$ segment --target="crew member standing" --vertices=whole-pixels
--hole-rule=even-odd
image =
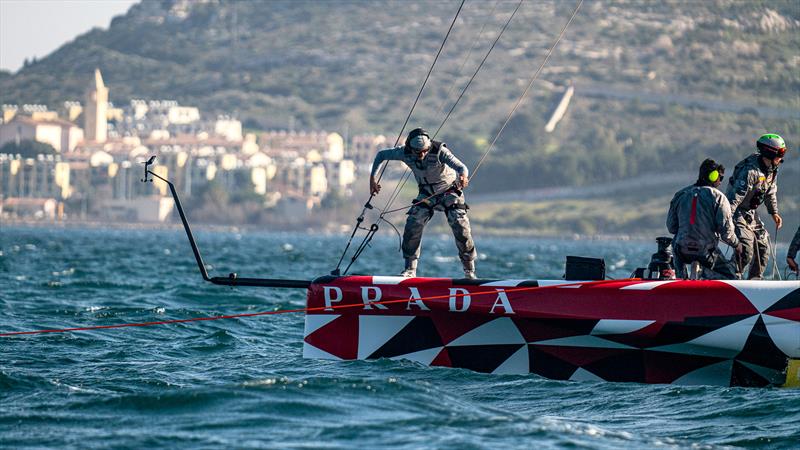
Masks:
[[[790,269],[796,273],[796,274],[800,275],[800,269],[795,259],[797,254],[800,249],[800,226],[799,226],[790,244],[787,254],[786,261]]]
[[[724,167],[711,159],[706,159],[700,166],[698,179],[695,184],[686,187],[678,191],[671,201],[666,224],[669,232],[675,235],[673,242],[674,264],[677,278],[687,278],[685,265],[697,261],[703,268],[702,279],[736,279],[736,264],[724,258],[718,247],[719,238],[735,249],[735,258],[741,254],[742,246],[735,234],[730,205],[726,197],[718,188],[724,178]]]
[[[786,151],[785,141],[778,134],[764,134],[756,142],[758,152],[749,156],[736,165],[727,190],[727,197],[734,212],[733,218],[737,236],[744,246],[743,250],[741,271],[749,270],[748,279],[761,279],[765,270],[769,252],[769,235],[757,213],[757,208],[764,203],[778,230],[782,225],[782,219],[778,212],[777,191],[777,181],[778,167],[782,161]]]
[[[468,184],[468,169],[460,160],[453,155],[444,142],[433,141],[425,130],[418,128],[410,132],[404,145],[379,151],[373,162],[370,179],[370,191],[372,195],[378,194],[381,187],[374,176],[383,161],[397,160],[404,162],[413,173],[419,188],[419,193],[409,210],[402,241],[402,250],[405,261],[405,268],[401,275],[405,277],[415,277],[419,259],[423,229],[436,211],[443,211],[452,230],[466,278],[476,279],[475,266],[476,252],[467,215],[467,205],[462,191]]]

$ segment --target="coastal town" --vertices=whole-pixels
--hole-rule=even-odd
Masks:
[[[245,199],[275,217],[302,219],[325,205],[326,199],[345,199],[353,195],[354,183],[367,172],[376,149],[390,145],[384,135],[352,135],[330,131],[284,129],[265,132],[245,132],[241,122],[231,115],[209,116],[196,107],[183,105],[173,100],[132,99],[124,106],[109,103],[109,91],[100,69],[96,69],[82,101],[67,101],[56,111],[44,105],[3,105],[0,120],[0,219],[7,221],[81,221],[154,223],[171,221],[173,201],[164,183],[143,183],[143,162],[153,155],[158,156],[153,171],[175,183],[182,198],[195,198],[211,189],[222,190],[231,204]]]

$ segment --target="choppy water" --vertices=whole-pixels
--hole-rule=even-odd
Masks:
[[[715,447],[800,448],[800,390],[561,382],[531,376],[497,376],[388,360],[340,362],[301,359],[303,315],[289,314],[150,327],[0,338],[0,447],[167,448],[354,448],[588,448]],[[202,283],[184,235],[179,231],[81,230],[1,228],[0,241],[0,332],[174,319],[303,307],[305,291],[220,287]],[[308,279],[330,272],[346,239],[341,236],[200,232],[197,239],[216,276],[236,270],[242,276]],[[616,267],[608,274],[620,278],[647,261],[655,246],[648,242],[576,241],[479,238],[479,274],[484,277],[553,279],[563,274],[563,255],[603,256]],[[421,275],[453,276],[460,274],[451,237],[430,235],[426,238]],[[396,240],[386,237],[365,254],[355,272],[393,274],[401,270]]]

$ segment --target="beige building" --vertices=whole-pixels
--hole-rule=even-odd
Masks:
[[[95,69],[94,79],[92,84],[87,92],[85,102],[86,106],[84,111],[85,137],[88,142],[94,142],[101,143],[106,141],[107,137],[108,93],[108,89],[105,85],[99,69]]]
[[[326,160],[337,162],[342,160],[344,157],[344,140],[340,134],[334,132],[327,135],[326,140],[327,147],[325,153],[324,151],[324,156]]]
[[[180,106],[176,104],[176,105],[169,107],[167,111],[167,119],[170,124],[182,125],[194,123],[200,119],[200,113],[197,107]]]
[[[172,197],[156,196],[149,196],[130,199],[108,199],[102,203],[103,217],[111,220],[122,221],[149,222],[149,223],[160,222],[166,222],[170,217],[174,208],[174,201]]]
[[[384,135],[357,135],[352,138],[352,142],[345,157],[355,161],[356,165],[361,166],[371,165],[378,150],[389,147],[393,144]]]
[[[0,218],[14,218],[46,220],[55,220],[59,208],[63,211],[63,205],[52,198],[19,198],[15,197],[9,198],[5,198],[0,197]]]
[[[242,141],[243,138],[242,133],[242,125],[240,121],[226,117],[219,117],[214,124],[214,134],[223,138],[229,141]]]
[[[30,140],[50,144],[60,153],[72,152],[83,139],[83,131],[73,123],[58,118],[50,119],[35,119],[28,116],[16,115],[8,122],[0,125],[0,146],[10,142],[19,142],[23,140]]]
[[[320,164],[310,164],[307,170],[307,176],[305,190],[306,195],[319,198],[324,197],[328,190],[328,182],[324,165]]]
[[[40,155],[36,158],[22,158],[15,156],[0,154],[0,193],[5,197],[49,198],[66,199],[72,194],[69,164],[61,161],[59,156],[47,155]]]
[[[63,104],[64,117],[66,117],[66,120],[73,122],[77,120],[80,115],[83,111],[82,105],[77,101],[65,101]]]
[[[18,106],[14,104],[2,104],[2,122],[5,123],[9,121],[17,114],[18,110]]]

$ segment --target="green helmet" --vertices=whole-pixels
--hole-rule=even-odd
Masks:
[[[785,156],[786,148],[785,142],[782,137],[776,134],[764,134],[758,139],[756,144],[760,155],[767,158],[772,159]]]

